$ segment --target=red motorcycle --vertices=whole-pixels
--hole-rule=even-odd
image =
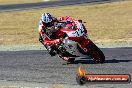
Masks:
[[[86,33],[81,28],[79,29],[80,28],[77,29],[72,25],[66,22],[62,22],[58,23],[58,24],[56,28],[57,28],[56,34],[56,38],[58,39],[62,38],[62,40],[61,44],[57,45],[56,50],[56,51],[60,58],[61,58],[66,61],[71,62],[73,63],[75,59],[75,58],[80,57],[84,58],[85,56],[85,58],[90,57],[94,60],[95,63],[103,63],[105,61],[105,57],[102,51],[88,38]],[[49,37],[48,39],[50,39]]]

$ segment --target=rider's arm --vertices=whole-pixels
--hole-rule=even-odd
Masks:
[[[45,26],[43,24],[41,20],[40,19],[38,30],[40,34],[44,33]]]
[[[46,31],[45,25],[43,25],[42,21],[39,22],[39,26],[38,30],[43,39],[44,43],[44,45],[55,45],[60,43],[62,41],[59,39],[51,39],[47,36]]]

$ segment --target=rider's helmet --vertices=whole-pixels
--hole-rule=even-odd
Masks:
[[[44,15],[43,13],[41,18],[43,23],[46,27],[50,27],[54,25],[53,20],[53,19],[52,15],[48,13],[44,13]]]

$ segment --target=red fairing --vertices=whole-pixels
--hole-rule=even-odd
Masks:
[[[64,28],[61,29],[56,31],[56,34],[57,38],[62,38],[69,32],[74,31],[76,30],[72,30],[68,29],[68,30]],[[81,42],[83,38],[83,36],[79,37],[69,37],[68,36],[69,40],[72,40],[76,42]]]
[[[49,40],[48,38],[45,38],[44,43],[44,45],[57,45],[60,41],[60,39]]]
[[[80,43],[78,42],[82,42],[83,38],[83,36],[79,37],[69,37],[69,41],[70,40]]]
[[[80,44],[82,48],[86,50],[86,53],[88,51],[88,47],[87,46],[90,42],[92,40],[88,39],[85,39],[84,36],[76,37],[69,37],[68,35],[68,39],[79,43]],[[72,30],[63,28],[59,30],[57,30],[56,34],[57,38],[62,38],[68,33],[72,31],[76,31],[74,30]]]
[[[86,48],[87,46],[90,42],[90,40],[88,39],[84,39],[80,42],[78,43],[80,44],[82,48]]]
[[[61,30],[57,30],[56,33],[56,38],[59,38],[57,39],[62,38],[67,34],[62,30],[64,29],[59,29]]]

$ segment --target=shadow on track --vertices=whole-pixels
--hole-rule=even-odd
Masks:
[[[84,60],[75,60],[75,62],[73,63],[68,63],[71,64],[95,64],[93,60],[90,60],[86,59]],[[127,62],[131,62],[132,60],[119,60],[113,59],[111,60],[105,60],[104,64],[105,63],[114,63]]]
[[[114,59],[110,60],[106,60],[105,63],[114,63],[127,62],[131,62],[132,60],[119,60]]]

